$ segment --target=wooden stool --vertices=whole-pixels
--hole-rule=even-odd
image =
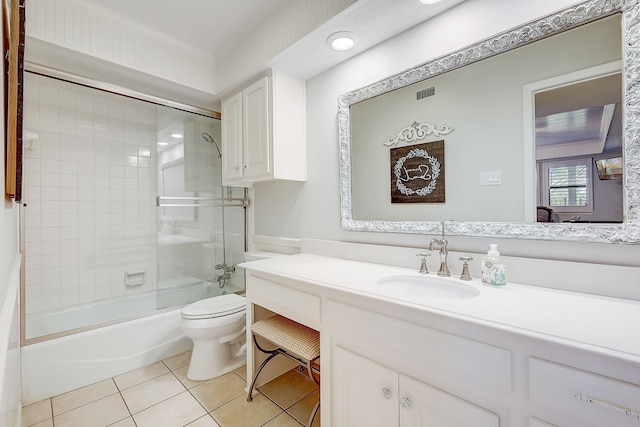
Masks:
[[[260,351],[269,355],[263,362],[255,374],[248,392],[247,401],[251,403],[253,389],[260,373],[267,363],[279,354],[284,355],[297,362],[300,366],[305,367],[308,375],[316,384],[320,384],[320,366],[319,362],[320,354],[320,339],[319,332],[280,315],[276,315],[256,322],[251,327],[254,344]],[[256,340],[257,335],[273,344],[276,348],[272,350],[263,349]],[[320,404],[319,399],[309,417],[307,425],[310,427],[317,413]]]

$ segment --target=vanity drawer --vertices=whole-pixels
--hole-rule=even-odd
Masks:
[[[616,380],[596,374],[536,358],[529,358],[530,393],[531,402],[567,416],[571,419],[576,421],[576,425],[593,426],[614,426],[619,427],[632,426],[636,427],[640,426],[640,386]]]
[[[329,300],[325,305],[325,324],[329,325],[331,335],[334,342],[340,343],[362,354],[368,354],[378,362],[425,382],[444,389],[463,390],[478,389],[484,395],[491,393],[501,396],[512,392],[512,356],[509,350],[399,319]]]
[[[246,290],[246,294],[248,302],[258,305],[298,322],[315,329],[320,329],[321,309],[321,299],[319,296],[307,293],[299,290],[254,276],[247,275]]]

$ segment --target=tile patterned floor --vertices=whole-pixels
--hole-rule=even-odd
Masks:
[[[190,381],[185,377],[190,357],[190,351],[101,382],[23,407],[23,426],[44,427],[184,427],[300,427],[306,423],[309,415],[317,400],[319,391],[318,386],[302,373],[293,370],[259,388],[252,402],[246,402],[246,371],[244,367],[220,377],[205,381]],[[319,413],[312,426],[320,427]]]

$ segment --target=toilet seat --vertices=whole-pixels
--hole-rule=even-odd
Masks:
[[[246,302],[244,297],[236,294],[227,294],[208,298],[192,303],[184,307],[181,311],[182,318],[192,320],[213,318],[222,317],[241,312],[246,309]]]

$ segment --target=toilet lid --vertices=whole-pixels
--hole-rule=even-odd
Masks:
[[[236,294],[228,294],[207,298],[190,304],[182,308],[182,317],[191,319],[219,317],[239,312],[245,310],[246,306],[245,298]]]

